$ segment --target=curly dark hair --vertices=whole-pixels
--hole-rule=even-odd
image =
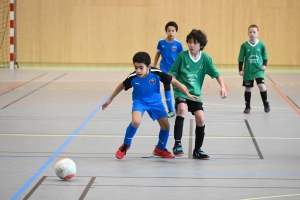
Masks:
[[[194,42],[196,42],[200,43],[200,50],[203,50],[205,46],[206,46],[208,41],[207,42],[207,37],[205,33],[203,31],[194,29],[187,35],[186,40],[187,44],[190,39],[194,39]]]
[[[177,33],[178,29],[178,25],[175,23],[177,22],[171,21],[169,22],[165,25],[165,31],[167,31],[167,28],[170,26],[175,27]]]
[[[137,52],[133,57],[133,63],[137,62],[138,63],[143,63],[147,66],[149,66],[151,62],[151,59],[148,53],[146,52]]]

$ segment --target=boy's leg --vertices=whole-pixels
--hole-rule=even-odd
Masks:
[[[245,113],[247,114],[250,113],[251,108],[250,104],[251,100],[251,89],[253,88],[249,87],[246,87],[245,90],[244,94],[245,102],[245,107],[246,105],[244,112]]]
[[[132,140],[136,132],[141,121],[142,113],[139,111],[134,111],[132,114],[132,121],[127,128],[126,131],[124,139],[124,143],[120,146],[115,155],[118,159],[122,159],[126,154],[127,150],[129,150],[130,146],[131,146]]]
[[[176,155],[182,155],[184,154],[181,141],[183,133],[184,120],[186,109],[186,102],[184,98],[177,98],[176,101],[177,115],[175,120],[174,129],[174,137],[175,143],[173,149],[173,153]]]
[[[205,135],[205,129],[204,114],[203,110],[196,110],[198,111],[194,112],[196,122],[195,137],[195,147],[193,153],[193,158],[198,159],[210,159],[210,157],[202,151],[201,147],[202,147]]]
[[[168,109],[168,118],[174,117],[175,115],[173,103],[172,99],[171,86],[170,84],[165,84],[164,82],[165,96],[166,102]]]
[[[266,113],[270,112],[270,107],[267,97],[267,92],[266,87],[262,80],[265,80],[261,78],[262,79],[256,79],[258,86],[260,90],[260,93],[262,101],[264,106],[264,110]]]
[[[158,143],[153,152],[153,155],[162,157],[163,158],[174,158],[174,155],[167,150],[166,148],[169,136],[170,128],[170,127],[167,116],[162,118],[158,118],[157,120],[161,128],[159,134],[159,138]]]

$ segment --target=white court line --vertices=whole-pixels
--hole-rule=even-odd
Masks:
[[[292,194],[288,195],[283,195],[275,196],[261,197],[256,198],[242,199],[240,200],[254,200],[267,199],[274,198],[289,197],[296,196],[300,196],[300,194]]]

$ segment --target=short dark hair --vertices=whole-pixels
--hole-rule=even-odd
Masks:
[[[257,25],[253,24],[249,26],[248,29],[249,30],[251,28],[257,28],[257,31],[259,31],[259,29]]]
[[[177,22],[171,21],[169,22],[165,25],[165,31],[167,31],[167,29],[170,25],[171,26],[175,27],[177,33],[178,29],[178,25],[175,23]]]
[[[148,53],[146,52],[137,52],[133,57],[133,63],[137,62],[138,63],[143,63],[148,67],[150,65],[151,61],[151,59]]]
[[[208,41],[207,42],[207,37],[205,33],[203,31],[194,29],[187,35],[186,40],[187,44],[190,39],[194,39],[194,41],[200,43],[200,50],[203,50],[205,46],[206,46]]]

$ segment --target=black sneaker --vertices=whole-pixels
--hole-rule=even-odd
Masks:
[[[176,144],[175,144],[173,148],[173,152],[175,156],[179,156],[184,154],[182,147],[182,144],[180,143]]]
[[[247,114],[249,114],[251,109],[250,107],[245,107],[244,113]]]
[[[193,152],[193,159],[202,159],[209,160],[210,158],[210,156],[204,153],[201,149],[197,150],[195,149]]]
[[[264,105],[264,110],[266,113],[270,112],[270,107],[269,102],[265,102]]]

